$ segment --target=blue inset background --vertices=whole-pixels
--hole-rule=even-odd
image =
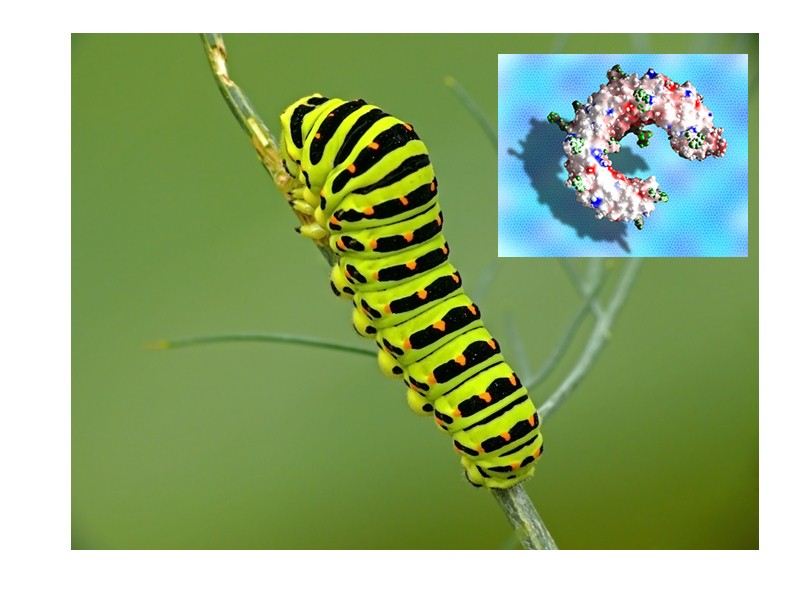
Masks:
[[[539,55],[499,55],[498,72],[498,256],[633,256],[656,257],[742,257],[748,255],[748,56],[712,54],[672,55],[666,54],[568,55],[543,54]],[[607,82],[606,71],[618,63],[625,72],[643,74],[650,68],[682,84],[690,80],[714,115],[714,126],[723,127],[728,146],[725,157],[694,161],[683,159],[670,149],[666,132],[652,125],[647,128],[653,132],[649,147],[637,148],[634,134],[623,138],[621,152],[611,156],[615,168],[628,175],[644,178],[655,175],[661,189],[669,195],[669,203],[659,204],[640,232],[632,223],[613,223],[595,218],[593,211],[576,202],[574,190],[566,187],[565,157],[561,145],[564,133],[545,119],[550,112],[557,112],[567,121],[574,119],[573,100],[583,102]]]

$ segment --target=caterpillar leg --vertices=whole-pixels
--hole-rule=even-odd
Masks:
[[[465,476],[468,482],[475,487],[486,487],[494,489],[508,489],[523,482],[527,478],[531,477],[533,473],[533,469],[523,478],[517,477],[501,480],[494,477],[488,477],[481,468],[473,464],[467,464],[465,467]]]
[[[540,439],[537,449],[519,464],[506,467],[488,467],[489,462],[482,466],[480,461],[474,461],[467,457],[462,456],[461,463],[465,470],[465,475],[470,484],[476,487],[486,487],[494,489],[507,489],[519,484],[533,476],[534,470],[533,462],[542,454],[543,446]],[[491,475],[484,467],[492,471]]]
[[[293,210],[304,215],[313,216],[316,208],[304,200],[299,199],[295,199],[290,202],[290,204]]]
[[[303,236],[313,240],[318,240],[328,236],[328,231],[316,222],[314,223],[309,223],[300,226],[295,230]]]
[[[361,309],[357,307],[353,309],[352,317],[353,325],[358,334],[363,337],[374,338],[377,333],[377,329],[369,318],[365,316]]]
[[[379,350],[378,355],[378,363],[381,370],[386,376],[393,378],[399,378],[403,377],[404,371],[398,362],[389,354],[383,350]]]
[[[406,396],[409,407],[414,413],[423,416],[430,416],[434,410],[434,406],[425,398],[420,394],[414,390],[409,388]]]
[[[354,290],[345,277],[339,264],[333,266],[330,279],[331,287],[335,295],[343,298],[350,299],[355,294]]]

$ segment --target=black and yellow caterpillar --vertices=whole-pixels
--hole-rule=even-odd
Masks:
[[[301,184],[295,192],[294,209],[314,217],[314,222],[300,228],[302,234],[319,240],[327,236],[338,261],[331,273],[331,287],[336,295],[353,300],[353,322],[358,334],[377,340],[379,366],[389,376],[402,377],[409,388],[407,398],[412,411],[422,415],[433,415],[439,428],[451,435],[469,482],[477,487],[508,488],[530,477],[543,448],[538,415],[528,392],[501,354],[499,344],[484,327],[478,308],[462,290],[461,276],[449,261],[449,248],[442,234],[443,219],[437,199],[437,183],[426,146],[408,124],[361,100],[328,99],[317,94],[298,100],[283,112],[281,149],[285,170]]]

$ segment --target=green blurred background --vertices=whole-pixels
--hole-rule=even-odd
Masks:
[[[465,483],[447,437],[406,408],[402,383],[384,378],[370,358],[297,346],[240,343],[160,351],[144,350],[145,342],[192,335],[251,331],[308,334],[358,344],[349,322],[349,307],[329,294],[326,264],[313,246],[292,232],[297,222],[279,198],[217,90],[197,35],[78,35],[72,41],[72,544],[74,549],[305,548],[501,548],[511,531],[492,496]],[[274,132],[284,106],[311,92],[365,99],[411,122],[429,147],[437,172],[451,250],[470,291],[496,260],[496,151],[442,79],[453,75],[492,119],[496,113],[497,53],[721,52],[750,54],[750,257],[745,259],[648,259],[598,361],[568,402],[544,426],[547,450],[527,488],[560,548],[758,548],[757,189],[758,40],[756,35],[227,35],[232,78],[243,88]],[[503,342],[507,317],[512,316],[535,369],[542,364],[581,302],[557,261],[543,259],[505,260],[480,307],[491,330]],[[542,403],[579,356],[579,343],[555,374],[533,394]]]

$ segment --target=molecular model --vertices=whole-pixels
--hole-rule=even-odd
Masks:
[[[638,137],[638,147],[647,147],[652,133],[643,129],[653,123],[668,132],[671,148],[683,158],[702,160],[708,156],[723,157],[727,144],[722,137],[723,128],[714,128],[711,112],[702,104],[703,98],[687,80],[682,86],[650,68],[641,79],[637,74],[627,75],[616,65],[607,72],[608,84],[601,85],[600,90],[589,97],[585,106],[574,100],[575,119],[568,123],[555,112],[548,114],[548,122],[557,124],[567,134],[563,146],[567,159],[565,166],[569,174],[566,185],[576,189],[578,202],[594,209],[598,219],[607,218],[613,221],[632,221],[641,231],[645,217],[649,217],[658,202],[666,202],[669,198],[659,187],[654,176],[644,180],[626,176],[613,168],[609,155],[619,151],[622,138],[631,131]]]

